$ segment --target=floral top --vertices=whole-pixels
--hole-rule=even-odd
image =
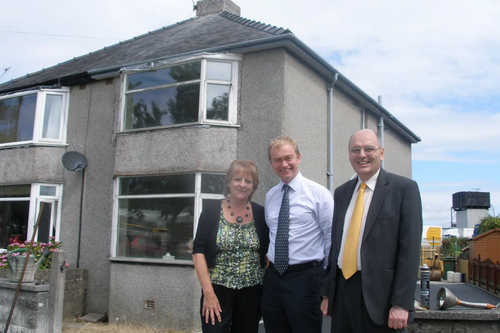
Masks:
[[[234,289],[239,289],[256,285],[262,284],[265,270],[260,266],[259,241],[257,234],[254,220],[246,224],[231,223],[226,220],[221,209],[218,233],[217,238],[216,263],[214,268],[209,269],[210,278],[212,283]]]

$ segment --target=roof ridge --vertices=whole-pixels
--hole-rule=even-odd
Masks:
[[[104,46],[104,47],[70,59],[48,67],[43,68],[40,70],[34,72],[28,73],[22,76],[0,83],[0,87],[1,86],[8,83],[13,83],[18,81],[38,74],[50,69],[56,68],[60,66],[71,62],[75,62],[80,60],[93,54],[113,48],[151,35],[161,31],[166,30],[173,27],[199,18],[193,17],[185,20],[174,23],[170,25],[159,28],[125,40],[108,46]]]
[[[259,21],[251,20],[234,14],[226,11],[219,13],[219,16],[223,17],[234,22],[250,27],[267,32],[271,34],[278,35],[289,34],[293,34],[289,29],[285,29],[281,27],[277,27],[269,24],[262,23]]]

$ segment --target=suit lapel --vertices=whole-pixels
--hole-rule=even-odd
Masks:
[[[335,227],[336,236],[335,237],[337,245],[337,256],[340,251],[340,246],[341,246],[343,230],[346,213],[349,206],[350,201],[356,186],[358,178],[354,178],[350,182],[346,187],[346,189],[341,193],[337,193],[340,197],[338,201],[339,212],[336,216]]]
[[[375,189],[366,219],[364,232],[363,237],[363,241],[365,240],[374,224],[389,191],[389,181],[386,170],[380,169],[380,172],[377,181]]]

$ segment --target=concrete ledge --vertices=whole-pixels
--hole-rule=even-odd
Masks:
[[[479,321],[498,321],[500,318],[500,311],[496,309],[487,310],[485,309],[463,308],[461,309],[432,310],[423,311],[419,311],[415,312],[415,319],[436,320],[456,320]]]
[[[21,286],[21,290],[24,291],[41,292],[48,291],[49,289],[49,285],[37,285],[34,283],[23,283]],[[10,289],[17,290],[18,286],[18,283],[12,282],[11,282],[7,279],[1,279],[0,277],[0,288]]]

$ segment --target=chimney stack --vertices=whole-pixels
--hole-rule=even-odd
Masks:
[[[217,14],[226,11],[238,16],[240,16],[241,11],[240,7],[230,0],[204,0],[198,1],[195,8],[197,13],[196,16],[199,17],[208,15],[213,14]]]

